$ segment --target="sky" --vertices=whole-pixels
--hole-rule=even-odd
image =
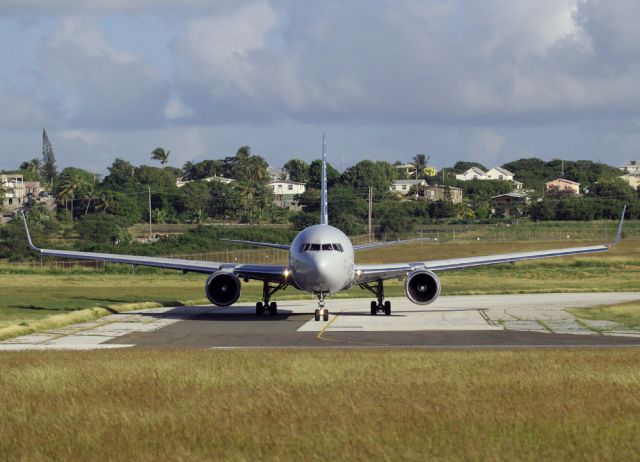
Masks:
[[[0,169],[16,168],[21,162],[40,155],[42,129],[46,127],[60,167],[75,166],[103,174],[117,156],[138,164],[153,164],[149,153],[158,146],[171,150],[169,165],[233,155],[239,146],[248,145],[276,168],[294,156],[310,161],[320,156],[322,132],[326,132],[329,161],[340,170],[364,159],[408,162],[416,153],[426,153],[437,168],[452,166],[457,160],[478,161],[489,167],[524,157],[590,159],[618,166],[640,157],[640,3],[636,0],[415,0],[327,0],[320,2],[279,0],[0,0]]]

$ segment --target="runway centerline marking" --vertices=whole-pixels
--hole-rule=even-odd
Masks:
[[[335,320],[338,319],[339,315],[345,311],[341,310],[338,314],[334,315],[334,316],[320,331],[317,335],[316,337],[320,340],[330,341],[335,342],[335,340],[329,339],[325,339],[324,340],[323,335]]]

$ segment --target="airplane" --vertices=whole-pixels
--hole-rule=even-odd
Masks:
[[[325,297],[357,286],[369,290],[377,299],[370,302],[370,314],[374,316],[381,313],[387,316],[391,315],[391,302],[385,299],[384,281],[391,279],[404,279],[405,294],[412,303],[426,305],[435,301],[440,294],[441,286],[437,273],[444,271],[529,260],[584,254],[607,251],[620,242],[626,207],[625,204],[614,241],[608,244],[550,250],[523,252],[483,256],[384,264],[355,264],[355,252],[369,249],[418,241],[423,239],[415,239],[354,245],[342,231],[328,224],[328,203],[326,165],[326,142],[323,134],[322,144],[321,199],[320,224],[309,227],[298,233],[290,245],[229,239],[233,243],[281,249],[289,252],[288,263],[283,265],[250,264],[198,261],[169,258],[45,249],[38,248],[33,244],[24,211],[22,215],[29,246],[42,256],[92,260],[164,268],[206,274],[205,292],[208,299],[214,305],[223,307],[232,305],[239,299],[241,291],[241,281],[257,280],[263,283],[262,300],[256,303],[256,315],[260,316],[267,312],[274,317],[278,312],[277,303],[270,300],[275,293],[290,286],[296,289],[310,293],[317,297],[318,303],[314,316],[315,321],[329,321],[329,311],[325,306]]]

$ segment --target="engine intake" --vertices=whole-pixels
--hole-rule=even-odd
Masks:
[[[406,295],[413,303],[423,305],[431,303],[437,299],[440,293],[441,287],[439,279],[433,272],[426,270],[415,270],[409,274],[405,282],[405,291]]]
[[[231,305],[237,301],[240,295],[241,285],[240,280],[233,273],[218,271],[218,272],[211,274],[207,280],[205,290],[207,297],[214,305],[221,306],[227,306]]]

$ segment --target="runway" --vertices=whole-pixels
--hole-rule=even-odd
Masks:
[[[606,347],[640,346],[640,333],[611,322],[578,320],[563,308],[592,306],[640,299],[640,293],[590,293],[586,294],[549,294],[442,297],[431,305],[417,306],[403,298],[392,298],[392,316],[370,316],[368,299],[334,299],[327,302],[331,315],[328,322],[315,322],[312,316],[317,303],[312,300],[279,302],[279,315],[256,317],[254,306],[245,304],[224,308],[208,306],[149,309],[112,315],[97,321],[13,339],[0,343],[0,350],[33,349],[160,348],[360,348],[364,347],[447,348]]]

